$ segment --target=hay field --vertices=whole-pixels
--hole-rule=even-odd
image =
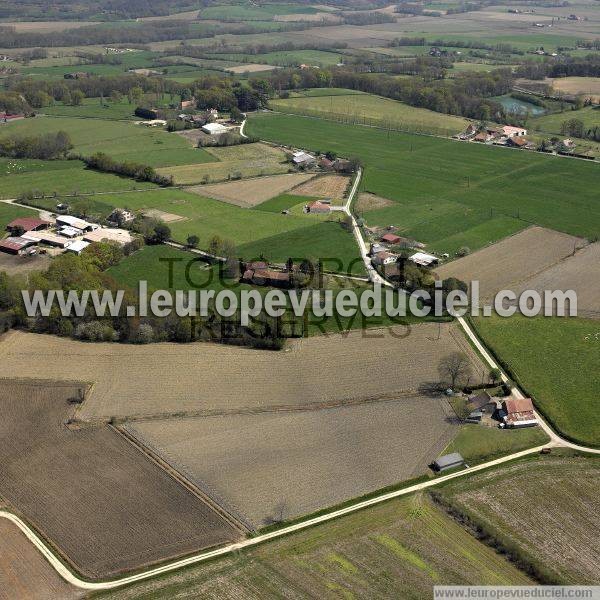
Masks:
[[[575,255],[571,256],[528,279],[515,289],[517,294],[521,293],[526,290],[536,290],[541,294],[545,290],[574,290],[577,294],[578,315],[583,317],[600,318],[600,243],[594,243],[578,251]]]
[[[441,358],[463,346],[466,353],[470,353],[469,347],[452,324],[425,323],[406,328],[354,331],[344,336],[340,334],[307,338],[292,343],[285,351],[275,352],[205,343],[182,345],[164,343],[141,346],[110,344],[88,344],[68,339],[13,331],[0,340],[0,377],[36,377],[58,380],[95,381],[92,392],[77,414],[84,419],[156,415],[225,414],[287,406],[292,407],[331,404],[400,394],[417,393],[424,386],[439,382],[438,363]],[[475,372],[481,373],[480,362],[471,354]],[[252,373],[252,384],[248,380],[248,373]]]
[[[239,556],[234,555],[112,592],[106,596],[112,600],[138,600],[142,598],[165,598],[219,600],[226,598],[243,598],[247,600],[262,600],[266,597],[281,597],[281,590],[286,590],[286,598],[379,598],[414,599],[431,598],[433,584],[510,585],[530,585],[535,583],[504,558],[480,542],[431,503],[426,496],[415,495],[393,500],[248,550]]]
[[[446,264],[435,270],[439,278],[455,277],[470,284],[471,281],[478,280],[480,284],[480,299],[488,299],[500,289],[516,289],[516,286],[573,254],[574,250],[581,247],[586,243],[582,239],[548,229],[534,226],[465,257]]]
[[[274,109],[282,112],[303,115],[322,116],[326,118],[338,118],[359,123],[370,124],[390,124],[397,128],[408,127],[412,129],[433,130],[446,130],[452,133],[457,133],[465,128],[469,121],[463,118],[434,112],[426,109],[413,107],[398,101],[369,94],[352,94],[343,96],[300,97],[285,99],[272,100],[271,104]]]
[[[269,524],[283,511],[283,519],[293,519],[423,474],[430,464],[458,432],[458,426],[452,419],[452,411],[445,397],[411,396],[382,402],[309,411],[279,411],[271,413],[133,422],[128,430],[161,456],[240,519],[257,529]]]
[[[245,64],[236,66],[228,67],[225,70],[235,74],[252,73],[262,72],[267,71],[273,70],[279,68],[279,67],[272,65],[252,63]]]
[[[164,175],[173,175],[177,184],[188,185],[225,181],[237,177],[254,177],[264,175],[287,173],[290,167],[285,154],[281,149],[260,143],[235,146],[206,148],[202,150],[216,162],[179,165],[157,170]],[[190,189],[201,193],[202,187]]]
[[[0,600],[49,600],[53,599],[72,600],[84,597],[84,592],[66,583],[56,572],[41,554],[17,527],[6,519],[0,519]]]
[[[244,208],[251,208],[279,195],[311,179],[315,175],[302,173],[291,173],[237,181],[213,185],[200,186],[199,191],[202,195]]]
[[[519,553],[537,564],[543,564],[546,570],[562,584],[600,584],[598,565],[600,561],[600,522],[597,517],[600,506],[600,460],[591,456],[557,457],[552,456],[521,462],[476,475],[458,484],[446,486],[443,492],[460,511],[467,514],[486,531],[502,537],[517,547]]]
[[[372,210],[382,209],[394,205],[393,201],[368,192],[361,192],[358,196],[355,206],[355,210],[366,212]]]
[[[553,88],[557,91],[566,94],[592,96],[597,102],[600,97],[600,77],[565,77],[563,78],[555,78],[550,80]]]
[[[69,400],[78,396],[80,385],[45,382],[21,382],[12,379],[0,381],[0,406],[3,416],[0,426],[0,489],[4,498],[82,574],[89,578],[104,578],[239,538],[239,532],[197,496],[179,483],[149,459],[119,433],[106,426],[84,429],[69,429],[64,424],[75,409]]]
[[[293,190],[294,195],[335,199],[340,199],[344,198],[347,189],[350,182],[350,177],[339,175],[325,175],[316,177],[309,181],[300,185]]]

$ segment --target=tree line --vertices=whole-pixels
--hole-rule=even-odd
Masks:
[[[0,138],[0,156],[15,158],[28,158],[48,160],[66,158],[73,146],[70,136],[64,131],[33,136],[25,136],[17,134],[13,134]]]
[[[89,156],[83,156],[77,157],[85,163],[88,168],[104,172],[111,173],[132,178],[138,181],[147,181],[162,186],[173,186],[173,176],[163,176],[157,173],[153,167],[146,165],[129,161],[116,161],[105,153],[99,152]]]

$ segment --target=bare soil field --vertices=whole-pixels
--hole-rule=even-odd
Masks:
[[[167,223],[179,222],[187,220],[187,217],[176,214],[165,212],[161,210],[157,209],[148,209],[143,212],[144,216],[152,218],[159,219]]]
[[[27,273],[33,271],[41,271],[47,269],[50,264],[50,258],[46,255],[20,256],[16,256],[0,252],[0,271],[4,271],[11,275]]]
[[[580,250],[573,256],[569,257],[534,276],[528,279],[515,290],[518,294],[526,290],[537,290],[540,294],[545,290],[574,290],[577,294],[578,315],[583,317],[600,318],[600,243],[594,243]]]
[[[198,190],[202,195],[244,208],[251,208],[283,193],[298,185],[311,179],[315,175],[302,173],[293,173],[289,174],[276,175],[224,183],[215,185],[205,185]]]
[[[257,529],[278,520],[298,517],[422,474],[458,431],[458,425],[452,418],[453,413],[445,397],[412,396],[366,404],[308,411],[287,411],[231,416],[157,420],[130,424],[129,431],[245,523]]]
[[[367,212],[367,211],[385,208],[394,204],[394,202],[386,198],[384,198],[368,192],[363,192],[359,194],[355,207],[357,210]]]
[[[293,189],[292,193],[296,195],[327,198],[334,199],[343,199],[350,182],[350,177],[338,175],[325,175],[316,177],[311,180],[304,183]]]
[[[84,593],[66,583],[49,564],[42,555],[14,524],[5,519],[0,519],[0,600],[70,600],[84,597]]]
[[[600,562],[600,522],[597,517],[600,506],[600,460],[591,456],[557,457],[551,456],[518,463],[476,475],[458,484],[448,486],[443,492],[453,503],[483,526],[484,531],[497,532],[517,546],[523,554],[542,564],[552,573],[566,584],[600,584],[600,575],[598,569]]]
[[[585,246],[584,240],[556,231],[534,226],[465,257],[446,264],[435,270],[439,278],[455,277],[469,284],[476,279],[480,282],[480,299],[489,299],[498,291],[504,289],[516,290],[521,283],[572,255],[576,249]]]
[[[250,63],[241,65],[229,67],[225,69],[225,70],[235,74],[251,73],[255,73],[259,72],[268,71],[280,68],[281,67],[265,64]]]
[[[40,33],[44,33],[69,30],[87,26],[97,25],[97,22],[85,21],[13,21],[9,22],[1,22],[0,26],[10,26],[15,28],[18,33],[31,32]]]
[[[77,397],[81,386],[38,381],[1,380],[0,385],[0,407],[3,417],[0,423],[0,492],[12,508],[20,513],[39,532],[83,575],[90,578],[103,578],[239,538],[239,531],[193,493],[169,475],[123,436],[107,426],[71,430],[65,423],[75,409],[70,400]]]
[[[307,338],[294,342],[285,350],[277,352],[206,343],[183,345],[165,343],[139,346],[104,343],[90,344],[64,338],[11,331],[0,340],[0,377],[34,377],[47,379],[96,382],[77,416],[85,420],[154,415],[158,417],[227,414],[287,407],[319,407],[352,401],[419,393],[439,382],[438,364],[442,358],[459,349],[470,355],[475,377],[485,371],[460,333],[450,324],[425,323],[406,328],[354,331],[344,336],[339,334]]]

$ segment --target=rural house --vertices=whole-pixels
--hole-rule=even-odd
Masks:
[[[291,277],[289,272],[276,271],[272,269],[256,269],[247,268],[244,272],[241,279],[243,283],[265,286],[281,287],[284,288],[290,287]]]
[[[125,209],[117,208],[107,217],[107,221],[116,225],[121,226],[134,220],[135,216],[132,212]]]
[[[530,398],[509,398],[503,402],[502,418],[506,427],[514,428],[535,426],[539,423],[536,418],[532,401]]]
[[[527,135],[527,129],[519,127],[511,126],[503,126],[500,131],[501,135],[511,138],[518,137],[522,137]]]
[[[319,201],[314,201],[307,204],[304,208],[304,212],[314,214],[326,214],[330,212],[331,208],[329,204]]]
[[[21,231],[25,232],[34,231],[39,231],[47,228],[52,224],[48,221],[33,217],[25,217],[21,218],[18,218],[12,221],[6,226],[6,230],[12,233]]]
[[[390,265],[395,263],[397,259],[397,255],[386,251],[382,251],[384,252],[379,252],[373,256],[372,260],[372,264],[379,266],[380,265]]]

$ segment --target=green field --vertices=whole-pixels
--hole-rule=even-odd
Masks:
[[[20,207],[0,202],[0,238],[5,235],[5,229],[7,224],[16,218],[37,216],[36,212]]]
[[[600,447],[600,419],[597,408],[597,401],[600,394],[600,379],[594,375],[600,372],[600,335],[596,336],[600,330],[598,321],[579,318],[551,318],[545,317],[529,318],[518,316],[504,318],[496,317],[474,319],[477,330],[488,347],[492,349],[528,394],[532,396],[536,405],[543,414],[562,435],[588,446]]]
[[[35,135],[63,130],[70,135],[74,146],[74,152],[89,155],[98,152],[105,152],[115,159],[136,161],[155,167],[162,167],[209,162],[215,159],[202,149],[195,148],[184,138],[176,134],[170,134],[160,128],[151,128],[126,122],[119,122],[101,119],[87,119],[63,117],[39,117],[15,122],[3,127],[0,135],[15,133],[23,135]]]
[[[533,455],[525,459],[475,474],[471,477],[446,483],[431,492],[452,509],[452,514],[468,522],[493,547],[512,556],[515,563],[535,575],[540,583],[547,585],[598,585],[597,554],[600,531],[597,515],[600,478],[600,462],[598,457],[553,449],[552,455]]]
[[[530,121],[531,127],[542,132],[549,133],[560,134],[562,123],[572,119],[577,119],[582,121],[586,127],[591,127],[600,125],[600,108],[589,106],[576,111],[570,110],[562,112],[550,114],[535,118]]]
[[[118,120],[129,119],[140,119],[134,115],[135,105],[130,104],[125,97],[119,102],[113,102],[105,98],[102,104],[100,98],[85,98],[80,106],[66,105],[59,103],[43,108],[40,112],[46,115],[55,116]]]
[[[246,132],[261,138],[314,150],[332,150],[343,156],[359,156],[366,167],[361,189],[395,201],[391,206],[366,212],[364,216],[369,226],[397,226],[402,235],[415,238],[438,250],[453,253],[468,240],[472,250],[513,233],[531,222],[576,235],[591,238],[600,235],[600,200],[595,191],[600,185],[600,171],[597,164],[537,154],[357,126],[353,127],[318,119],[286,115],[263,114],[250,117]]]
[[[345,96],[338,95],[307,97],[297,97],[286,99],[271,100],[271,105],[274,110],[287,113],[312,116],[322,116],[329,119],[342,119],[346,122],[373,125],[389,126],[396,129],[413,131],[414,130],[454,134],[458,133],[466,127],[468,120],[450,115],[446,115],[425,109],[416,108],[394,100],[368,94],[350,94]],[[328,91],[324,89],[323,94]]]
[[[146,182],[140,182],[110,174],[102,173],[86,169],[81,161],[54,161],[12,160],[0,159],[0,198],[15,198],[24,192],[32,191],[39,195],[43,192],[46,196],[104,192],[109,191],[123,191],[135,189],[156,189],[156,185]],[[3,168],[8,169],[8,174],[2,172]],[[15,167],[6,167],[6,165],[18,165]]]
[[[306,258],[323,259],[325,269],[337,272],[348,272],[361,275],[365,273],[364,263],[361,259],[356,241],[352,233],[345,230],[337,221],[325,221],[288,232],[264,238],[251,243],[240,246],[237,251],[246,259],[255,259],[263,255],[272,262],[285,262],[289,257],[301,259]],[[341,261],[341,265],[337,264],[336,259]]]
[[[532,447],[538,446],[546,443],[550,440],[540,427],[509,430],[487,427],[480,424],[464,424],[457,436],[441,454],[459,452],[470,466],[485,462]]]
[[[531,585],[532,581],[502,557],[476,539],[422,496],[411,496],[389,502],[283,538],[202,566],[194,567],[119,591],[108,592],[101,597],[116,600],[143,598],[167,598],[280,597],[283,589],[289,597],[354,598],[399,598],[415,600],[430,597],[435,584]]]

